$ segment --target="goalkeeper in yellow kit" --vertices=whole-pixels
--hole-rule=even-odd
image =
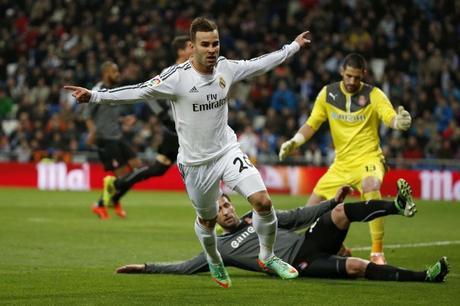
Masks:
[[[405,131],[411,127],[411,115],[401,106],[395,111],[391,103],[384,93],[378,88],[362,82],[366,71],[366,61],[360,54],[352,53],[346,56],[340,70],[342,81],[324,86],[318,95],[311,114],[307,121],[298,131],[294,137],[282,144],[279,155],[281,161],[294,150],[312,137],[324,121],[328,120],[335,149],[335,160],[328,170],[317,183],[307,205],[314,205],[328,198],[332,198],[340,187],[349,184],[359,191],[365,200],[381,199],[380,188],[386,170],[384,158],[380,147],[379,130],[380,121],[392,128]],[[370,222],[370,230],[372,241],[372,246],[370,260],[378,264],[385,264],[386,262],[383,252],[384,223],[381,217]]]

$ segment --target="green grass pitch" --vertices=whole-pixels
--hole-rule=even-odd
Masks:
[[[227,290],[219,288],[206,273],[190,276],[154,275],[116,275],[114,269],[123,264],[153,261],[175,261],[187,259],[201,251],[193,229],[194,212],[185,193],[147,192],[130,192],[123,201],[128,216],[124,221],[114,216],[109,220],[101,221],[90,212],[90,205],[98,196],[98,192],[49,192],[25,189],[0,189],[0,304],[7,305],[363,305],[371,304],[386,305],[458,305],[460,298],[460,235],[458,229],[460,213],[460,203],[448,202],[418,202],[418,214],[412,219],[395,216],[386,218],[386,257],[391,264],[421,270],[444,255],[448,256],[452,271],[445,284],[379,282],[360,280],[299,279],[287,281],[257,273],[229,268],[234,287]],[[355,249],[354,256],[367,257],[369,242],[368,225],[354,223],[345,244]],[[277,208],[290,208],[302,205],[306,202],[306,197],[271,195]],[[233,195],[239,214],[247,211],[250,207],[239,195]]]

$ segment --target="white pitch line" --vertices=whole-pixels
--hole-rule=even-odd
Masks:
[[[460,240],[456,240],[452,241],[439,241],[425,242],[409,244],[396,244],[384,245],[385,250],[386,249],[410,248],[429,247],[436,246],[455,245],[460,244]],[[354,251],[367,251],[371,249],[370,247],[352,247],[350,248]]]

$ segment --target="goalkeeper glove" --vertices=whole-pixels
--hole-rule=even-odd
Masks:
[[[405,110],[403,106],[399,106],[397,112],[397,114],[394,121],[394,128],[396,129],[405,131],[409,129],[411,125],[411,117],[408,111]]]
[[[287,141],[282,144],[279,153],[279,157],[280,161],[284,160],[293,150],[303,144],[306,140],[304,136],[300,133],[296,133],[294,137]]]

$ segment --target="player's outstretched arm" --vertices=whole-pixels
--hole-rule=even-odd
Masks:
[[[335,200],[328,200],[322,202],[317,205],[300,207],[295,209],[285,210],[277,210],[278,227],[290,230],[296,230],[304,228],[309,226],[317,220],[321,216],[325,213],[333,209],[336,205]]]
[[[210,271],[204,254],[200,253],[199,255],[189,260],[184,261],[179,263],[163,263],[132,264],[123,266],[116,269],[116,273],[140,273],[163,274],[179,274],[188,275],[197,273],[201,272]]]
[[[177,80],[177,73],[175,76],[171,77],[166,81],[162,81],[159,76],[145,82],[136,84],[109,89],[99,90],[98,91],[92,90],[91,91],[85,88],[76,86],[64,86],[64,89],[72,91],[72,95],[76,98],[78,103],[84,103],[113,104],[130,104],[142,102],[149,99],[156,98],[170,98],[174,97],[174,90]]]
[[[90,101],[91,95],[91,91],[87,89],[82,87],[66,85],[65,87],[64,85],[64,89],[71,91],[72,91],[72,96],[76,99],[78,103],[87,103]]]
[[[279,50],[269,53],[260,56],[249,60],[229,61],[229,66],[234,72],[234,82],[266,73],[268,71],[281,64],[300,50],[300,48],[305,47],[312,42],[309,38],[310,32],[306,31],[298,35],[292,43],[285,45]]]

